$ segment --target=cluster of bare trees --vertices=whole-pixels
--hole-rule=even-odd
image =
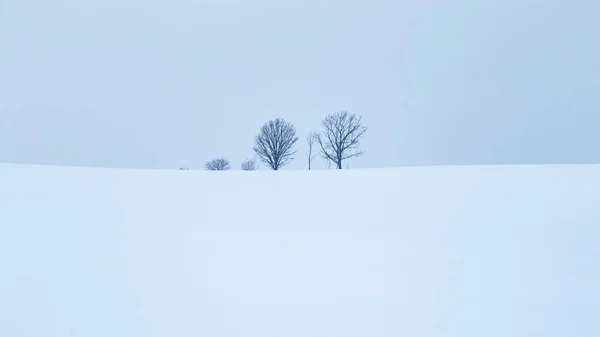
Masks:
[[[225,171],[231,169],[231,164],[228,158],[216,158],[205,163],[205,168],[210,171]],[[241,169],[245,171],[253,171],[259,169],[255,159],[249,159],[241,162]],[[187,168],[181,168],[187,170]]]
[[[325,160],[335,165],[337,169],[342,169],[342,162],[348,159],[361,156],[365,152],[360,147],[360,143],[367,130],[362,121],[362,117],[342,111],[329,114],[321,122],[322,131],[318,132],[310,132],[305,139],[308,146],[306,154],[308,161],[308,169],[312,169],[312,163],[319,154]],[[299,138],[296,135],[296,130],[293,124],[281,118],[277,118],[264,124],[255,138],[253,150],[260,161],[272,169],[277,170],[286,165],[294,159],[296,152],[294,148]],[[216,171],[229,170],[231,166],[229,160],[225,158],[217,158],[206,163],[206,169]],[[256,159],[248,159],[241,163],[241,169],[247,171],[255,171],[258,167]]]

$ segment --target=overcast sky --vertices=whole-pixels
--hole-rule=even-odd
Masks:
[[[296,124],[299,137],[297,158],[288,168],[306,168],[304,136],[312,129],[317,130],[324,115],[340,110],[363,115],[369,130],[364,142],[365,156],[348,162],[350,167],[382,167],[412,165],[541,163],[599,163],[600,155],[600,2],[589,0],[476,0],[466,1],[430,0],[311,1],[303,0],[266,1],[248,0],[0,0],[0,162],[147,168],[202,168],[205,161],[217,156],[228,156],[236,169],[240,161],[253,155],[253,138],[263,123],[279,116]]]

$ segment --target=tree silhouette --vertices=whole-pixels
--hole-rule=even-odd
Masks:
[[[256,160],[252,159],[248,159],[248,160],[243,161],[241,165],[241,169],[245,171],[253,171],[257,170],[258,167],[257,166]]]
[[[293,148],[298,139],[295,128],[292,124],[280,118],[268,122],[262,126],[259,133],[255,138],[255,144],[253,148],[260,160],[266,164],[274,170],[277,170],[291,161],[294,157],[295,152]]]
[[[362,116],[356,116],[356,114],[349,114],[345,111],[329,114],[322,122],[323,132],[318,134],[316,139],[320,146],[322,156],[326,159],[336,164],[337,169],[342,169],[342,162],[347,159],[361,156],[365,152],[359,150],[360,142],[368,128],[362,125]]]
[[[306,140],[308,147],[308,152],[306,153],[308,161],[308,170],[311,170],[311,165],[313,160],[315,159],[316,155],[313,150],[313,146],[316,139],[317,139],[317,135],[315,132],[311,132],[307,137]]]
[[[230,168],[230,163],[228,159],[222,158],[218,158],[210,161],[205,164],[206,169],[212,171],[222,171],[229,170]]]

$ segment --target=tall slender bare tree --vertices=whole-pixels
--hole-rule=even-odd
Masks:
[[[308,161],[308,170],[311,170],[311,164],[314,159],[315,159],[316,155],[313,150],[313,146],[317,136],[316,132],[312,132],[307,136],[306,140],[308,147],[308,152],[306,153]]]
[[[321,155],[326,159],[334,163],[338,169],[342,169],[342,162],[347,159],[354,157],[358,157],[365,153],[359,149],[360,142],[368,128],[362,125],[362,117],[355,114],[350,114],[344,111],[329,114],[322,122],[323,131],[316,138],[321,150]]]
[[[298,139],[295,127],[290,123],[280,118],[278,118],[263,125],[259,133],[255,138],[255,144],[253,149],[261,161],[270,166],[274,171],[289,163],[293,159],[296,152],[293,148]]]

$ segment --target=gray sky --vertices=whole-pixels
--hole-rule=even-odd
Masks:
[[[495,1],[389,0],[353,1],[161,0],[0,0],[0,162],[151,168],[202,168],[205,161],[216,156],[228,156],[236,169],[240,161],[252,155],[253,138],[260,126],[271,118],[282,117],[296,124],[300,137],[297,158],[288,168],[306,168],[304,136],[328,113],[343,110],[362,114],[370,129],[364,142],[365,156],[349,162],[350,167],[370,167],[445,164],[564,163],[600,163],[600,2],[581,0],[499,0]]]

